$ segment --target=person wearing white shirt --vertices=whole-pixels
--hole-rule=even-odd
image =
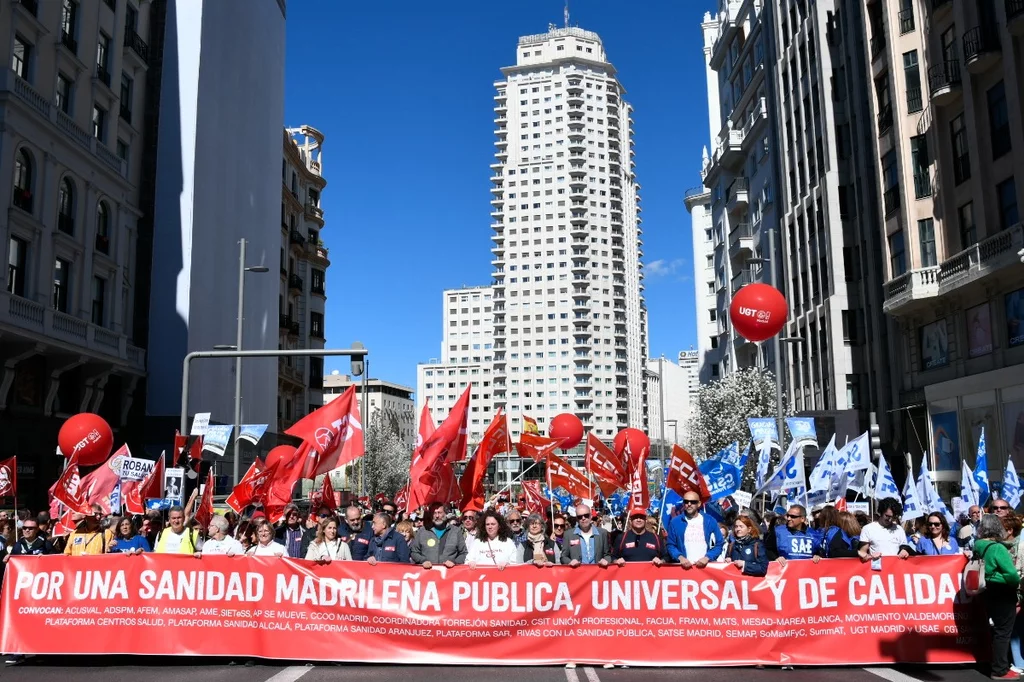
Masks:
[[[271,524],[265,518],[257,523],[256,533],[257,543],[252,546],[247,550],[246,554],[250,556],[265,556],[284,557],[288,555],[285,546],[274,541],[274,530]]]
[[[469,548],[466,560],[466,564],[473,568],[481,566],[496,566],[500,570],[510,565],[521,565],[521,551],[514,541],[504,518],[495,509],[488,509],[478,519],[476,539]]]
[[[245,555],[245,550],[239,541],[227,534],[230,528],[230,524],[224,516],[216,515],[211,518],[208,529],[209,538],[203,543],[200,551],[196,552],[196,557],[215,555],[235,556]]]
[[[910,554],[908,542],[905,532],[899,523],[902,510],[901,504],[897,500],[885,499],[878,502],[878,520],[865,526],[861,531],[860,540],[863,560],[876,559],[885,556],[897,556],[902,559],[906,559]],[[866,548],[867,556],[862,553]]]
[[[338,537],[338,521],[332,517],[328,517],[320,522],[315,541],[310,544],[305,559],[324,563],[329,563],[335,560],[352,561],[352,555],[348,544]]]

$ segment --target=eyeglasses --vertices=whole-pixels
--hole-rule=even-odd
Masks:
[[[523,520],[519,519],[509,519],[509,523],[512,524],[521,524]]]
[[[790,519],[799,519],[804,518],[803,515],[798,515],[788,514],[787,512],[786,517]]]
[[[700,504],[700,500],[684,499],[683,502],[684,505],[696,505]]]
[[[24,526],[22,527],[23,531],[34,531],[38,530],[38,526]]]
[[[475,516],[463,516],[462,519],[464,521],[475,521],[477,517]]]
[[[564,529],[566,528],[566,524],[562,523],[563,524],[554,524],[553,527],[555,529]]]
[[[994,506],[993,509],[997,511],[1006,510],[1010,510],[1010,506]]]
[[[940,521],[939,523],[933,522],[929,522],[927,525],[930,527],[942,527],[942,525]]]

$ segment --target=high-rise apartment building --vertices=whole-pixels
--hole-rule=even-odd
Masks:
[[[328,252],[322,241],[321,232],[325,225],[320,199],[327,182],[323,176],[323,133],[309,126],[284,130],[282,179],[279,316],[279,348],[284,349],[321,349],[325,347],[326,270],[329,265]],[[282,432],[299,419],[323,404],[323,357],[318,357],[278,358],[278,429]]]
[[[693,254],[696,329],[698,350],[694,354],[699,381],[706,383],[721,377],[723,355],[728,347],[722,343],[723,325],[727,323],[727,310],[725,306],[728,299],[718,287],[715,263],[714,223],[710,192],[702,186],[687,191],[684,202],[691,218],[691,231]]]
[[[883,253],[884,309],[897,321],[898,333],[893,335],[890,374],[898,393],[900,439],[910,452],[931,452],[938,480],[958,480],[962,458],[973,464],[978,441],[984,426],[990,478],[999,480],[1009,454],[1019,467],[1024,457],[1024,267],[1016,254],[1024,244],[1019,208],[1024,175],[1024,127],[1021,116],[1020,50],[1024,47],[1024,3],[1014,0],[906,0],[900,3],[869,2],[861,26],[870,36],[870,54],[864,56],[872,77],[871,99],[878,119],[872,152],[882,203],[876,213]]]
[[[0,319],[0,426],[4,434],[0,458],[17,454],[20,503],[36,506],[46,500],[46,489],[58,474],[60,460],[51,455],[64,418],[83,411],[99,412],[111,425],[118,440],[129,438],[139,410],[146,367],[145,341],[138,340],[135,309],[141,281],[148,281],[149,270],[135,259],[141,220],[147,211],[141,192],[143,147],[153,142],[147,132],[151,87],[149,36],[151,27],[151,3],[54,0],[43,2],[8,2],[0,5],[0,34],[9,65],[0,78],[0,151],[0,201],[8,206],[2,220],[8,275]]]
[[[534,415],[542,429],[559,412],[578,414],[588,430],[607,440],[624,426],[647,427],[643,372],[648,350],[647,315],[643,295],[641,210],[634,162],[632,109],[597,34],[577,28],[552,28],[546,33],[519,38],[516,65],[503,68],[504,79],[495,83],[496,152],[492,178],[494,377],[494,404],[508,410],[513,433],[521,431],[520,414]]]
[[[699,346],[705,353],[701,374],[707,380],[722,377],[738,369],[756,366],[774,368],[774,358],[766,344],[759,355],[758,346],[733,331],[728,313],[732,298],[745,284],[757,281],[771,282],[770,270],[779,264],[769,251],[769,233],[778,227],[777,189],[777,155],[773,122],[774,73],[771,67],[775,47],[770,4],[759,0],[723,0],[718,15],[706,14],[702,26],[707,79],[711,151],[705,158],[702,170],[703,184],[709,189],[710,199],[694,194],[691,212],[710,209],[710,253],[706,226],[701,233],[695,233],[695,285],[698,291]],[[775,238],[776,251],[781,246]]]
[[[489,287],[470,287],[443,291],[443,335],[440,358],[417,366],[416,412],[417,426],[420,412],[428,400],[435,424],[441,424],[466,388],[471,385],[469,425],[469,442],[472,446],[479,442],[495,413],[493,361],[493,290]]]

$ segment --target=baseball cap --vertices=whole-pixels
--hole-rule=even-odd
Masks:
[[[645,509],[637,507],[630,510],[629,517],[632,518],[635,516],[642,516],[647,517],[647,512]]]

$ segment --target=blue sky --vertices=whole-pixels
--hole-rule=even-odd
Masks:
[[[500,67],[513,64],[518,36],[545,32],[550,21],[562,25],[563,4],[558,0],[446,0],[428,3],[409,0],[292,0],[288,3],[285,125],[312,125],[325,133],[323,173],[329,182],[323,197],[326,227],[321,234],[330,251],[326,330],[328,347],[344,347],[357,338],[370,350],[370,375],[415,387],[416,363],[440,356],[442,289],[490,282],[490,165],[493,161],[493,82],[501,78]],[[599,33],[635,110],[637,175],[642,187],[647,296],[651,355],[672,357],[696,343],[690,220],[682,200],[686,188],[698,185],[701,150],[708,138],[706,90],[700,21],[711,0],[572,0],[571,24]],[[327,368],[348,372],[348,362],[328,360]]]

